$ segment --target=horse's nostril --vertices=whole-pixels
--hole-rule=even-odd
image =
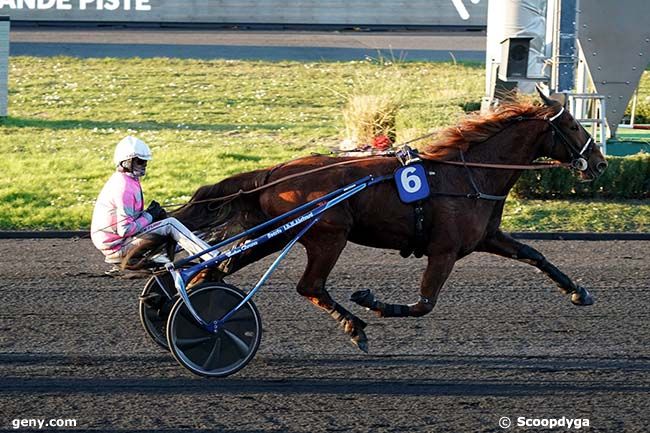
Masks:
[[[602,161],[597,164],[597,169],[600,173],[604,172],[608,165],[609,164],[605,161]]]

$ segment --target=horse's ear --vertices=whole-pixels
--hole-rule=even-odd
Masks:
[[[559,92],[551,94],[549,98],[554,101],[555,101],[560,104],[564,107],[566,107],[568,98],[565,92]]]
[[[558,105],[559,101],[558,102],[554,94],[552,97],[547,96],[547,91],[548,87],[547,86],[545,90],[540,84],[536,84],[536,89],[540,97],[544,103],[545,105],[549,106]]]

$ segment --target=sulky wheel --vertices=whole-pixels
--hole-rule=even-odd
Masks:
[[[260,314],[252,301],[247,302],[214,333],[208,331],[195,321],[182,299],[179,299],[174,305],[170,313],[167,328],[167,336],[172,354],[180,364],[196,374],[211,377],[224,377],[236,372],[248,364],[255,354],[260,344],[262,331]],[[196,285],[189,294],[191,304],[204,321],[209,323],[222,318],[233,309],[245,298],[245,294],[235,287],[224,283],[212,283]]]
[[[167,319],[171,309],[178,297],[171,274],[165,271],[154,275],[148,280],[140,297],[139,308],[140,319],[143,326],[148,335],[153,339],[153,341],[163,348],[169,350],[166,334]]]

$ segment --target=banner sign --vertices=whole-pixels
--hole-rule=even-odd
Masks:
[[[109,11],[122,10],[150,11],[151,7],[150,0],[0,0],[0,7],[12,10],[32,10],[36,11],[51,10],[69,11],[74,9],[79,11],[90,10],[105,10]]]
[[[9,15],[12,21],[113,22],[136,22],[226,24],[230,23],[245,24],[301,24],[361,26],[365,25],[428,26],[486,26],[488,0],[411,0],[405,8],[405,3],[385,0],[370,2],[366,0],[297,0],[289,2],[285,0],[83,0],[0,0],[0,15]]]

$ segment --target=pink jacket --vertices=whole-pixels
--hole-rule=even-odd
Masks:
[[[91,236],[94,246],[107,255],[120,251],[125,239],[137,233],[152,222],[151,216],[144,211],[144,202],[142,190],[139,180],[122,172],[115,172],[104,186],[99,195],[94,208],[91,227]]]

